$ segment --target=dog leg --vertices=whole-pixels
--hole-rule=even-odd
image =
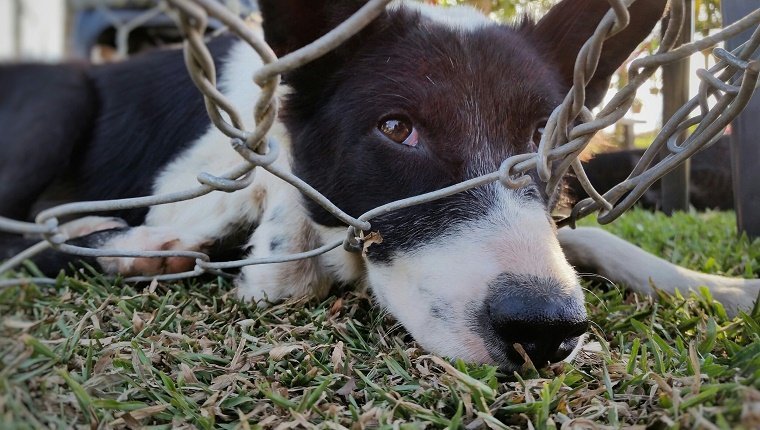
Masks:
[[[118,218],[93,216],[87,216],[61,225],[58,230],[67,240],[67,244],[90,247],[95,247],[127,228],[126,222]],[[85,257],[66,254],[53,249],[47,249],[31,258],[32,261],[42,273],[48,276],[56,276],[61,269],[80,262],[86,262],[91,265],[96,263],[94,258]],[[0,234],[0,261],[10,259],[40,242],[43,238],[33,236],[29,237],[13,234]]]
[[[82,247],[103,250],[152,251],[165,251],[174,250],[191,251],[202,250],[207,244],[205,237],[183,232],[173,228],[143,226],[130,228],[124,221],[117,218],[111,218],[90,216],[62,225],[60,229],[63,235],[67,237],[67,244]],[[110,274],[118,273],[126,276],[139,275],[153,275],[191,270],[195,263],[194,259],[182,257],[152,258],[110,257],[93,258],[69,254],[53,249],[48,249],[30,259],[45,276],[55,276],[61,269],[84,262],[91,265],[100,266],[103,271]],[[9,259],[37,243],[42,239],[13,235],[0,235],[0,260]]]
[[[95,232],[114,229],[127,228],[128,224],[122,219],[114,217],[87,216],[65,223],[60,226],[60,230],[67,238],[77,238],[89,235]]]
[[[183,233],[174,228],[168,227],[157,227],[141,226],[123,230],[118,234],[99,244],[96,248],[109,250],[148,251],[202,251],[209,245],[211,241],[202,236],[198,236],[191,233]],[[147,276],[188,271],[193,269],[195,262],[194,258],[180,257],[138,258],[128,257],[99,257],[96,261],[105,272],[114,274],[118,273],[127,276],[143,275]]]
[[[231,193],[213,192],[207,195],[187,201],[153,207],[149,212],[144,225],[128,229],[97,246],[100,249],[136,251],[165,251],[169,250],[206,252],[215,243],[257,222],[266,193],[260,184],[254,183],[251,187]],[[141,275],[146,276],[169,273],[176,273],[191,270],[195,264],[195,259],[184,257],[148,258],[116,257],[101,257],[96,260],[103,270],[109,273],[118,273],[124,275]]]
[[[701,273],[680,267],[653,255],[620,238],[599,228],[580,227],[573,230],[568,228],[560,229],[558,234],[561,245],[570,263],[579,268],[588,269],[617,283],[621,283],[641,294],[653,294],[652,285],[672,295],[676,290],[685,291],[692,290],[697,291],[699,287],[706,286],[715,299],[722,303],[729,314],[734,315],[740,310],[751,310],[760,291],[760,279],[750,279],[732,278]]]
[[[64,173],[74,152],[88,137],[96,111],[97,98],[83,69],[77,66],[18,65],[0,67],[0,168],[0,216],[23,220],[29,218],[32,206],[42,192],[58,177]]]
[[[154,206],[148,211],[143,225],[129,229],[98,246],[99,249],[138,251],[159,251],[166,250],[206,252],[215,243],[243,231],[258,223],[268,191],[269,182],[277,179],[261,169],[255,169],[254,183],[243,189],[233,192],[216,191],[190,200]],[[198,185],[197,176],[199,172],[221,173],[241,163],[241,157],[229,146],[229,139],[212,126],[186,151],[165,167],[154,183],[153,194],[160,195],[175,193]],[[195,263],[194,259],[182,257],[156,258],[102,257],[97,261],[106,272],[127,275],[140,275],[147,276],[191,270]],[[277,162],[287,164],[284,159]]]
[[[362,272],[361,260],[356,255],[348,253],[340,247],[320,256],[291,262],[245,266],[237,280],[238,295],[242,298],[258,302],[261,306],[290,297],[302,297],[307,296],[324,297],[334,282],[348,282],[358,279]],[[309,218],[300,200],[301,196],[294,188],[283,188],[272,194],[272,198],[268,203],[261,222],[248,243],[250,251],[248,258],[261,258],[305,252],[336,241],[346,236],[345,227],[328,228],[315,225]]]

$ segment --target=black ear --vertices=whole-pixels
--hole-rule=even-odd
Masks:
[[[279,57],[283,56],[312,42],[338,25],[363,6],[368,1],[364,0],[259,0],[259,6],[262,14],[265,39]]]
[[[583,45],[594,32],[598,24],[610,8],[608,0],[563,0],[549,11],[535,26],[532,30],[548,59],[557,66],[565,85],[569,88],[573,81],[573,70],[577,54]],[[601,102],[607,90],[612,75],[651,31],[663,15],[667,0],[637,0],[629,7],[630,23],[624,30],[604,42],[603,48],[596,72],[586,88],[586,106],[593,107]]]

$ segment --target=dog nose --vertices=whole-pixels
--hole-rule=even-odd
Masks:
[[[522,275],[502,274],[491,284],[496,288],[487,307],[489,321],[494,334],[501,342],[502,351],[510,362],[520,364],[524,362],[522,355],[514,348],[514,344],[519,343],[537,368],[543,367],[548,363],[558,362],[566,358],[578,344],[579,338],[588,328],[588,322],[583,300],[573,295],[556,280]]]

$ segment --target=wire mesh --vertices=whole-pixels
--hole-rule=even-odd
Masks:
[[[197,276],[205,273],[224,274],[223,270],[251,265],[284,262],[313,257],[342,246],[348,251],[360,252],[365,232],[371,231],[373,217],[392,211],[428,202],[498,181],[510,189],[530,185],[529,172],[535,169],[548,194],[556,193],[565,174],[571,168],[590,197],[577,203],[569,216],[558,221],[558,226],[573,225],[577,219],[597,211],[599,223],[610,223],[632,206],[654,182],[694,154],[719,139],[725,128],[746,105],[758,85],[759,62],[752,59],[760,44],[760,8],[712,36],[674,48],[684,15],[684,0],[670,0],[671,24],[663,36],[657,53],[633,61],[628,70],[628,82],[595,116],[585,105],[585,86],[593,76],[604,42],[627,26],[630,18],[627,8],[636,0],[609,0],[610,9],[578,54],[574,72],[574,85],[549,118],[536,153],[517,155],[504,160],[498,170],[436,191],[387,203],[354,218],[300,178],[274,164],[281,155],[278,142],[268,134],[276,119],[278,102],[276,94],[281,75],[321,56],[343,43],[380,15],[391,0],[370,0],[351,17],[311,44],[278,58],[260,35],[250,29],[238,15],[214,0],[168,0],[161,5],[175,12],[185,40],[183,49],[188,72],[204,97],[206,109],[214,125],[230,139],[230,145],[241,156],[239,165],[219,175],[199,171],[197,184],[181,192],[117,200],[81,202],[61,205],[41,212],[32,223],[0,218],[0,231],[41,235],[45,240],[0,265],[0,274],[17,266],[24,260],[51,247],[71,254],[94,257],[187,257],[195,259],[196,265],[192,271],[146,277],[130,277],[125,281],[170,280]],[[303,253],[213,263],[206,253],[192,251],[139,251],[91,249],[68,244],[57,220],[94,212],[146,207],[188,200],[216,191],[235,192],[251,185],[256,169],[263,169],[294,186],[306,197],[312,199],[348,226],[346,238]],[[755,31],[747,42],[732,52],[719,48],[713,49],[713,54],[719,61],[713,68],[696,72],[700,82],[699,93],[681,108],[664,126],[627,179],[602,195],[589,182],[578,158],[596,132],[620,120],[632,106],[637,89],[660,67],[712,47],[752,27]],[[253,130],[244,130],[241,112],[217,89],[215,64],[204,40],[210,17],[217,20],[257,52],[265,65],[251,73],[261,92],[252,113],[256,125]],[[0,280],[0,286],[29,282],[46,283],[56,281],[46,278]],[[676,137],[689,128],[694,130],[680,144]],[[668,155],[656,162],[656,155],[667,147]]]
[[[94,62],[108,62],[124,59],[135,53],[147,48],[166,46],[182,40],[180,32],[172,17],[172,12],[165,0],[67,0],[69,8],[74,16],[72,20],[73,46],[78,55],[89,58]],[[240,16],[246,16],[257,10],[255,0],[216,0],[223,3],[226,8]],[[208,31],[212,33],[225,30],[220,23],[212,18],[209,23]]]

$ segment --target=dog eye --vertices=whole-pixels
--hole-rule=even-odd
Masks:
[[[380,132],[388,138],[397,143],[413,147],[417,145],[418,141],[418,135],[416,130],[408,118],[397,116],[385,118],[379,122],[377,127]]]

